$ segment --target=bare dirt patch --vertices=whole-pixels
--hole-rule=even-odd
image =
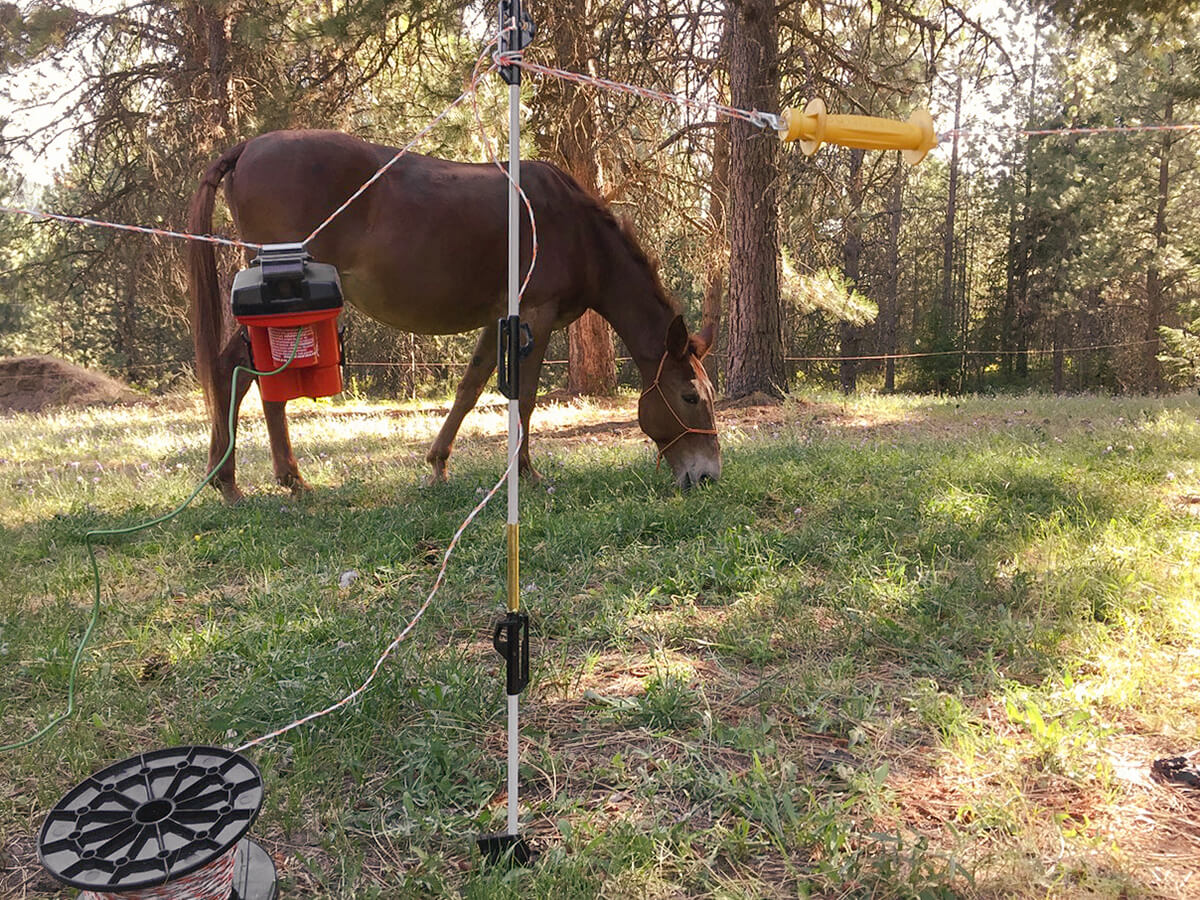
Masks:
[[[106,375],[88,370],[57,358],[46,356],[30,356],[0,359],[0,412],[37,412],[64,406],[81,406],[110,405],[133,402],[139,398],[135,392],[119,381]]]

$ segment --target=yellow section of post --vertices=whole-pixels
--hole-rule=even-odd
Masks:
[[[782,117],[785,126],[778,131],[782,141],[798,141],[805,155],[812,155],[825,142],[861,149],[901,149],[905,162],[916,165],[938,143],[928,111],[921,109],[914,111],[907,122],[857,115],[828,115],[824,102],[819,99],[812,99],[802,112],[796,109],[787,109]]]
[[[506,527],[508,556],[507,563],[507,579],[508,611],[513,612],[519,612],[519,523],[508,523]]]

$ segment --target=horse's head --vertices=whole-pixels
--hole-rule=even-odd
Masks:
[[[712,326],[699,335],[690,335],[681,316],[675,316],[668,328],[664,352],[653,381],[647,385],[639,402],[638,416],[641,429],[657,444],[660,462],[664,456],[670,465],[677,485],[685,489],[719,477],[721,470],[720,447],[716,436],[713,387],[701,363],[712,343]]]

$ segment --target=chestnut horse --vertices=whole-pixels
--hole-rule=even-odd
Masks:
[[[448,416],[426,457],[441,481],[457,430],[495,368],[497,321],[506,311],[508,181],[494,165],[461,163],[407,153],[307,246],[314,259],[337,267],[347,301],[372,318],[398,329],[424,334],[446,334],[483,329]],[[519,407],[525,435],[518,455],[521,471],[532,474],[527,440],[539,374],[551,331],[565,326],[591,307],[604,317],[621,337],[639,369],[645,390],[639,403],[638,422],[670,464],[676,484],[684,488],[719,476],[721,461],[714,425],[713,388],[699,362],[711,345],[711,332],[691,336],[651,263],[628,229],[563,171],[543,162],[522,163],[522,185],[535,211],[539,245],[536,268],[522,301],[521,315],[532,331],[532,350],[521,363]],[[245,241],[263,244],[301,241],[397,151],[333,131],[271,132],[232,147],[211,164],[192,199],[188,226],[195,233],[210,233],[216,190],[222,181],[236,228]],[[230,396],[233,367],[251,364],[241,331],[222,343],[227,328],[212,244],[192,242],[189,252],[193,328],[198,372],[211,414],[210,472],[233,440],[227,425],[230,403],[239,406],[250,381],[239,378],[237,396]],[[276,480],[297,491],[305,488],[289,441],[284,402],[263,402]],[[227,501],[240,500],[232,453],[213,480]],[[522,273],[530,257],[529,222],[522,221]]]

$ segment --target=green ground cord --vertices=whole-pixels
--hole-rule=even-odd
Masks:
[[[269,376],[279,374],[290,365],[299,349],[303,333],[303,329],[297,329],[296,341],[286,361],[276,369],[264,372],[245,366],[235,366],[231,381],[231,398],[228,422],[230,440],[225,453],[190,495],[175,509],[151,520],[124,528],[91,530],[85,533],[84,541],[92,571],[94,592],[90,619],[76,649],[69,674],[66,710],[32,735],[17,742],[0,745],[0,752],[10,751],[31,745],[56,728],[74,713],[76,677],[83,653],[98,622],[101,606],[101,578],[92,542],[96,538],[133,534],[170,520],[182,512],[215,477],[234,450],[234,434],[237,405],[235,401],[239,374],[244,372],[255,377]]]

